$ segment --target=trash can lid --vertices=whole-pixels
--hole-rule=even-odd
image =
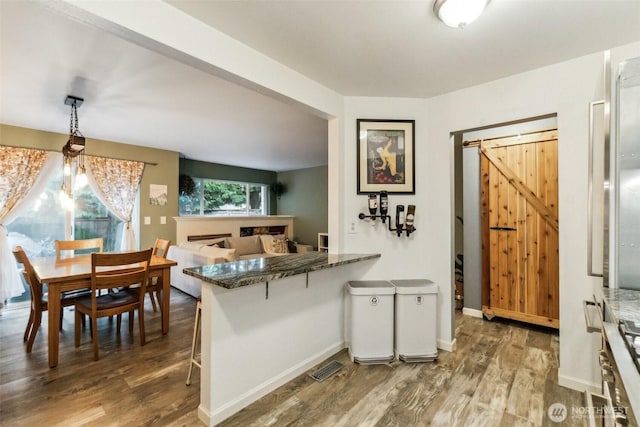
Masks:
[[[347,286],[349,291],[351,295],[393,295],[396,291],[396,289],[390,282],[382,280],[373,280],[369,281],[349,281]]]
[[[397,294],[438,294],[438,286],[434,284],[431,280],[423,279],[407,279],[405,280],[392,280],[391,283],[395,286]]]

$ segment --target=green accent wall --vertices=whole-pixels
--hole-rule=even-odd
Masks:
[[[179,159],[179,173],[187,175],[193,178],[201,178],[243,182],[255,184],[265,184],[269,185],[277,181],[278,175],[276,172],[234,166],[181,158]],[[274,215],[278,210],[276,197],[269,191],[268,208],[269,214]]]
[[[93,139],[86,136],[86,154],[121,159],[142,161],[156,165],[146,164],[141,183],[140,192],[139,227],[140,233],[137,237],[141,248],[152,247],[156,238],[170,239],[172,243],[176,241],[176,225],[173,217],[178,215],[178,181],[179,153],[171,151],[150,148],[115,142]],[[68,135],[6,125],[0,125],[0,145],[40,149],[60,152],[63,146],[68,141]],[[168,203],[164,206],[152,206],[149,202],[149,184],[167,185],[168,195]],[[151,225],[145,225],[143,220],[147,215],[151,220]],[[160,216],[166,217],[166,224],[160,224]]]
[[[317,234],[321,232],[325,234],[328,230],[328,166],[321,166],[312,168],[296,170],[278,173],[278,180],[286,185],[288,191],[278,199],[277,215],[294,215],[294,240],[300,243],[310,245],[317,249]]]

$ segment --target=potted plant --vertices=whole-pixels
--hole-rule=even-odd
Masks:
[[[191,196],[195,190],[195,184],[192,178],[185,174],[179,174],[179,191],[180,195]]]
[[[277,181],[271,184],[271,189],[278,199],[280,199],[281,195],[286,194],[287,190],[286,184],[285,184],[281,182]]]

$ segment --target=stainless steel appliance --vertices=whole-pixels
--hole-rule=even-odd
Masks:
[[[632,361],[637,370],[640,371],[640,325],[638,325],[632,321],[625,320],[620,323],[619,329],[624,339],[625,344],[632,358]]]
[[[640,128],[640,57],[620,63],[616,81],[615,116],[616,129],[613,147],[615,155],[615,162],[613,170],[615,203],[612,218],[615,225],[615,240],[614,259],[617,263],[614,273],[613,281],[609,280],[610,286],[626,289],[640,290]]]
[[[640,411],[640,359],[635,345],[640,343],[635,341],[636,334],[640,329],[640,312],[628,313],[640,299],[636,299],[636,290],[605,289],[602,293],[600,302],[595,296],[593,301],[585,302],[585,311],[588,332],[598,332],[602,334],[602,348],[599,355],[601,374],[601,393],[585,392],[587,408],[584,413],[587,426],[638,426]],[[596,320],[592,322],[586,307],[595,307],[597,312]],[[635,320],[620,320],[627,315]]]
[[[598,325],[593,325],[587,318],[587,331],[592,332],[598,331],[602,333],[603,343],[599,358],[601,370],[602,394],[586,393],[589,411],[589,425],[605,425],[638,426],[640,422],[640,57],[613,65],[615,89],[609,97],[609,63],[605,65],[605,100],[592,103],[592,118],[595,105],[602,105],[604,116],[603,128],[604,150],[601,154],[602,178],[604,190],[600,208],[604,226],[602,230],[602,274],[604,287],[594,301],[585,303],[585,313],[590,306],[598,309]],[[589,217],[590,227],[589,244],[593,245],[593,208],[598,206],[592,193],[595,188],[593,181],[597,174],[597,150],[591,152],[590,164],[591,172],[589,186],[590,206]],[[592,262],[593,252],[589,252],[588,274],[596,276]],[[594,146],[594,126],[592,120],[590,132],[590,147]],[[613,119],[609,128],[609,110]],[[609,142],[609,129],[612,137]]]

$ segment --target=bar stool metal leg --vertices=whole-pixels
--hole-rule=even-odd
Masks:
[[[194,328],[194,332],[192,341],[192,345],[190,357],[190,364],[188,374],[186,381],[186,385],[191,385],[191,378],[194,365],[200,368],[201,366],[200,362],[196,360],[196,354],[197,339],[199,334],[200,328],[200,320],[202,305],[200,296],[197,301],[195,321]]]

